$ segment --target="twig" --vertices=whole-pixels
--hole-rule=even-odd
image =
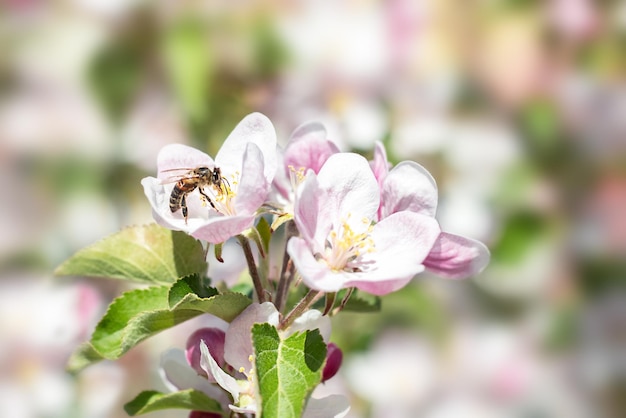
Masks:
[[[287,251],[287,244],[291,238],[297,234],[297,229],[293,220],[291,220],[286,222],[285,229],[285,247],[282,266],[276,293],[275,303],[278,311],[281,312],[284,308],[286,301],[289,287],[294,277],[293,270],[293,264]]]
[[[289,327],[295,320],[298,317],[304,312],[320,298],[324,293],[321,291],[313,290],[311,289],[304,297],[283,319],[280,323],[278,328],[283,330]]]
[[[243,249],[250,275],[252,279],[253,283],[258,299],[259,303],[265,302],[265,295],[264,291],[257,269],[256,265],[248,239],[244,236],[240,234],[237,237]]]

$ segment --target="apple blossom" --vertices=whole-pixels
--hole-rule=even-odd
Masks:
[[[182,144],[170,144],[161,149],[157,158],[158,178],[147,177],[142,180],[144,191],[150,202],[155,220],[161,225],[171,229],[184,231],[197,238],[213,243],[221,243],[251,227],[254,222],[257,211],[266,200],[276,169],[276,137],[274,129],[268,118],[259,113],[254,113],[245,117],[235,128],[225,141],[214,160],[203,152]],[[172,213],[169,203],[171,194],[176,182],[171,180],[173,174],[185,175],[185,170],[190,170],[198,167],[219,168],[224,182],[220,190],[216,187],[202,187],[203,191],[208,197],[215,208],[208,208],[205,202],[193,192],[187,200],[188,212],[188,219],[183,219],[179,210]]]
[[[313,289],[328,292],[335,292],[343,288],[354,287],[378,295],[390,293],[406,285],[414,275],[424,270],[423,262],[440,232],[437,222],[430,216],[416,212],[404,211],[393,214],[375,224],[380,200],[377,182],[365,158],[354,153],[341,153],[330,156],[317,176],[310,171],[297,195],[294,218],[301,236],[292,238],[288,243],[288,252],[307,286]]]
[[[378,218],[381,222],[395,214],[408,211],[425,215],[434,218],[437,207],[438,192],[435,181],[428,171],[420,165],[412,161],[404,161],[390,169],[386,159],[384,148],[379,142],[376,147],[371,165],[380,187],[380,205],[378,209]],[[423,263],[427,270],[446,278],[459,279],[470,277],[482,271],[488,263],[490,257],[488,248],[477,240],[445,232],[441,232]]]

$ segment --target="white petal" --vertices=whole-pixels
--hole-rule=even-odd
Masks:
[[[303,413],[303,418],[342,418],[346,416],[350,409],[350,405],[348,399],[341,395],[332,395],[319,399],[310,397]]]
[[[412,161],[403,161],[392,169],[387,175],[382,185],[381,194],[381,216],[385,217],[400,211],[406,210],[431,216],[435,216],[437,206],[438,192],[436,184],[431,174],[422,166]]]
[[[204,222],[200,218],[188,218],[188,224],[185,224],[184,219],[175,217],[172,213],[169,207],[169,203],[170,193],[166,189],[159,179],[152,177],[146,177],[140,181],[144,188],[144,192],[150,203],[152,208],[153,217],[158,224],[169,229],[178,230],[189,232],[198,227]]]
[[[252,143],[256,144],[261,150],[264,160],[264,176],[268,183],[271,183],[275,173],[277,161],[276,156],[276,134],[273,126],[270,120],[265,116],[259,113],[252,113],[244,118],[234,129],[224,142],[216,156],[215,160],[217,165],[223,168],[225,173],[233,173],[237,171],[241,172],[243,157],[247,144]]]
[[[213,376],[218,384],[232,395],[234,403],[238,403],[239,399],[239,386],[236,380],[231,376],[222,370],[213,358],[210,353],[207,346],[203,340],[200,344],[201,354],[201,367],[208,374]]]
[[[288,252],[292,259],[305,284],[312,289],[328,292],[335,292],[345,287],[344,284],[350,277],[354,273],[333,272],[323,263],[316,260],[313,255],[310,247],[303,238],[295,237],[288,242]]]
[[[366,159],[358,154],[350,153],[339,153],[330,156],[318,174],[318,181],[320,188],[326,191],[324,203],[320,202],[320,217],[348,221],[349,214],[358,225],[363,218],[374,220],[380,203],[380,198],[378,185]]]
[[[157,157],[158,177],[161,180],[182,175],[187,171],[194,168],[202,166],[213,168],[215,164],[212,158],[205,153],[201,151],[183,144],[170,144],[163,147],[159,152]],[[165,170],[175,170],[173,171],[163,171]]]
[[[374,242],[374,251],[362,256],[362,272],[354,273],[346,284],[357,287],[370,293],[381,295],[397,290],[408,283],[412,277],[424,270],[423,262],[433,246],[440,233],[439,225],[433,217],[405,211],[396,213],[384,219],[374,226],[371,235]]]
[[[279,323],[279,314],[273,304],[268,301],[262,304],[254,303],[246,308],[239,316],[232,321],[226,333],[225,344],[225,361],[238,371],[243,367],[244,373],[248,373],[251,367],[250,356],[254,353],[251,338],[251,329],[254,323],[269,323],[275,326]]]
[[[175,391],[193,388],[200,391],[217,400],[224,406],[228,404],[228,399],[224,392],[216,386],[209,382],[205,377],[198,375],[194,369],[188,364],[183,351],[179,349],[171,349],[164,353],[161,358],[161,365],[159,373],[164,383],[170,391]]]
[[[241,215],[250,214],[254,214],[264,202],[269,192],[270,185],[263,176],[264,168],[263,156],[259,147],[252,143],[248,143],[243,158],[243,166],[239,183],[234,203],[236,213]]]
[[[293,324],[284,332],[283,336],[286,338],[295,333],[308,330],[319,329],[322,336],[325,342],[329,341],[331,330],[331,324],[329,316],[322,316],[322,313],[317,310],[313,309],[305,312],[295,320]]]

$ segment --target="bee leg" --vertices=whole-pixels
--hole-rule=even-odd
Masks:
[[[206,198],[210,204],[213,209],[217,211],[217,209],[214,204],[210,197],[204,192],[202,188],[198,188],[198,190],[202,196]]]
[[[183,194],[181,201],[181,206],[182,212],[185,222],[186,225],[187,223],[188,213],[188,209],[186,203],[186,196]]]

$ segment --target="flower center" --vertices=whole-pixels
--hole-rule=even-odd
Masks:
[[[213,204],[213,208],[219,213],[226,215],[235,215],[235,211],[233,203],[232,203],[237,194],[238,182],[240,175],[239,171],[237,171],[228,178],[223,178],[221,183],[218,185],[213,184],[203,189],[205,193],[207,193]],[[204,205],[210,204],[203,195],[201,197]]]
[[[305,167],[301,167],[297,169],[292,165],[288,165],[289,173],[289,178],[292,191],[296,192],[295,191],[300,183],[304,180],[305,176]]]
[[[326,240],[324,254],[316,256],[318,259],[322,258],[333,271],[361,272],[366,267],[361,258],[363,254],[370,253],[375,251],[374,243],[370,235],[373,227],[371,222],[368,218],[364,218],[360,221],[362,225],[357,224],[358,231],[355,230],[349,221],[351,216],[349,213],[347,219],[341,221],[340,225],[331,231]]]
[[[249,355],[249,359],[251,367],[248,371],[244,366],[240,367],[239,372],[246,376],[246,380],[236,380],[240,390],[238,407],[256,409],[256,403],[255,394],[257,390],[256,385],[255,369],[254,364],[255,359],[253,355]]]

